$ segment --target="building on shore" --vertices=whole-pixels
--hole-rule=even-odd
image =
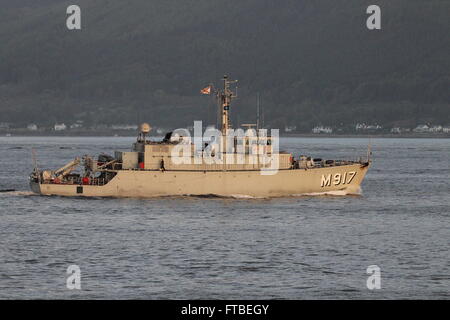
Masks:
[[[28,124],[27,129],[27,130],[32,131],[37,131],[38,129],[37,125],[33,123],[32,124]]]
[[[83,121],[79,120],[74,123],[70,125],[70,129],[79,129],[83,128]]]
[[[67,126],[63,123],[59,124],[55,124],[54,126],[54,130],[57,131],[63,131],[67,129]]]
[[[410,133],[411,131],[411,129],[410,128],[394,127],[392,129],[391,127],[390,133],[393,134],[397,134]]]
[[[384,128],[383,127],[377,124],[372,125],[368,125],[364,123],[357,123],[355,127],[355,130],[358,131],[380,131]]]
[[[1,122],[0,125],[0,130],[6,130],[10,128],[10,124],[5,122]]]
[[[116,125],[111,125],[111,129],[116,130],[137,130],[138,128],[138,126],[137,125],[129,124],[114,124]]]
[[[443,127],[439,125],[437,126],[430,127],[430,128],[429,132],[433,133],[437,133],[442,132],[443,128]]]
[[[333,129],[331,127],[317,126],[312,129],[312,133],[317,134],[329,134],[333,133]]]
[[[284,132],[285,131],[287,133],[293,132],[296,131],[297,127],[295,126],[285,126]]]
[[[422,125],[418,125],[415,129],[414,127],[413,132],[418,133],[426,133],[430,132],[430,128],[429,126],[425,124],[420,124]]]

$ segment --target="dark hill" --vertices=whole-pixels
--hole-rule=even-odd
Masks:
[[[65,25],[66,8],[71,2],[53,0],[27,1],[0,0],[0,122],[11,122],[51,124],[57,121],[70,121],[81,119],[89,123],[133,123],[146,120],[157,125],[187,126],[194,119],[213,121],[215,113],[210,98],[199,96],[199,89],[212,80],[217,82],[224,73],[240,80],[239,98],[233,112],[235,122],[248,122],[254,119],[256,93],[260,91],[267,124],[278,127],[291,124],[305,130],[316,124],[335,125],[365,122],[386,124],[427,122],[445,124],[450,123],[450,0],[380,0],[376,2],[382,9],[382,31],[369,31],[366,27],[366,9],[373,1],[357,0],[338,1],[334,0],[271,0],[155,0],[147,1],[77,0],[82,10],[82,31],[68,31]]]

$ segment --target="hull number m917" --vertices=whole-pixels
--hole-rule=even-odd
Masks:
[[[330,174],[326,175],[322,175],[321,180],[321,187],[331,186],[332,184],[336,186],[342,184],[342,185],[346,184],[350,184],[356,175],[356,171],[352,171],[350,172],[346,172],[342,174],[340,173]]]

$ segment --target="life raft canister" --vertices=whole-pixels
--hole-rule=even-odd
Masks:
[[[139,164],[139,168],[142,169],[144,169],[144,162],[140,162]]]
[[[84,185],[88,185],[90,184],[90,180],[89,177],[83,177],[82,180],[82,184]]]

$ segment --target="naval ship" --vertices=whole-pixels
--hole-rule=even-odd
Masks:
[[[223,88],[217,89],[211,84],[200,93],[214,95],[217,99],[219,126],[206,139],[190,138],[188,130],[176,130],[165,135],[163,139],[156,142],[146,137],[152,128],[146,123],[141,125],[137,140],[132,146],[131,151],[116,151],[114,156],[102,154],[95,158],[87,155],[77,158],[56,170],[40,170],[36,163],[30,177],[31,190],[35,193],[43,195],[90,197],[135,197],[142,198],[166,196],[202,196],[211,195],[229,197],[277,197],[319,194],[359,194],[361,184],[371,163],[369,150],[366,158],[357,160],[328,160],[278,151],[278,135],[261,128],[232,129],[229,117],[231,101],[238,96],[232,85],[237,80],[229,80],[226,75],[223,79]]]

